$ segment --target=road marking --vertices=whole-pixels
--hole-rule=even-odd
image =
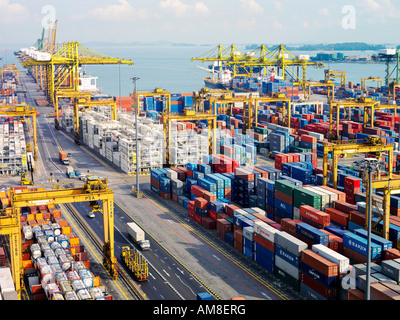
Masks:
[[[163,268],[164,273],[168,276],[170,277],[170,274],[164,269]]]

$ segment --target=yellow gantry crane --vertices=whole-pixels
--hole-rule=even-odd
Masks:
[[[325,77],[325,81],[323,82],[327,83],[332,80],[330,79],[332,78],[340,78],[340,85],[342,86],[346,86],[347,82],[347,74],[345,71],[337,70],[325,69],[327,70],[324,70]]]
[[[165,108],[170,114],[171,98],[171,94],[169,91],[159,88],[155,88],[154,91],[135,91],[134,94],[135,109],[138,115],[140,112],[140,96],[147,97],[153,97],[161,99],[163,99],[164,97],[166,105]]]
[[[210,155],[215,153],[216,143],[217,133],[216,135],[217,127],[217,115],[210,112],[204,113],[197,113],[192,110],[185,110],[184,114],[180,115],[171,113],[166,110],[163,114],[162,118],[163,118],[164,144],[164,148],[167,152],[166,153],[166,161],[167,165],[174,165],[170,163],[171,145],[171,122],[174,121],[180,122],[187,121],[193,121],[208,120],[208,129],[209,151]]]
[[[362,90],[366,90],[367,88],[366,83],[369,81],[376,81],[377,85],[377,88],[381,88],[383,84],[383,79],[370,76],[372,77],[366,78],[362,78],[361,81],[361,88]]]
[[[1,79],[2,83],[4,79],[4,74],[7,72],[12,73],[14,76],[17,82],[18,85],[19,83],[19,71],[17,66],[15,65],[17,64],[4,64],[2,69],[0,69],[1,73]]]
[[[317,62],[311,62],[308,56],[294,56],[281,44],[271,51],[264,45],[261,46],[247,53],[242,53],[235,45],[231,45],[229,49],[226,49],[219,45],[217,47],[211,50],[200,57],[192,58],[191,61],[210,62],[219,62],[232,69],[234,77],[241,75],[251,75],[254,68],[259,68],[264,70],[264,74],[267,67],[276,67],[278,70],[278,75],[282,74],[283,80],[286,80],[288,76],[290,76],[303,87],[307,80],[307,66],[314,66],[318,68],[323,68],[324,64]],[[300,77],[298,72],[291,69],[294,67],[301,68],[302,72],[302,76]],[[239,70],[246,71],[239,74]]]
[[[22,66],[26,67],[39,66],[45,66],[45,84],[44,88],[47,96],[53,105],[54,103],[54,92],[61,90],[79,92],[79,67],[83,65],[99,65],[122,64],[133,65],[132,60],[128,60],[116,58],[98,52],[88,48],[76,42],[68,42],[56,45],[53,53],[51,54],[49,59],[38,60],[25,55],[19,55]]]
[[[346,108],[348,109],[347,118],[350,119],[351,113],[351,109],[356,108],[364,108],[364,114],[366,114],[366,109],[371,108],[373,109],[378,107],[379,103],[370,98],[360,98],[356,100],[351,99],[340,101],[330,101],[329,130],[329,140],[338,140],[340,136],[339,133],[340,109],[343,108],[346,113]],[[373,122],[374,120],[372,116],[370,119],[370,126],[373,127]],[[336,110],[336,119],[334,122],[333,117]],[[364,125],[368,124],[365,117],[364,119]]]
[[[391,179],[392,177],[393,165],[393,144],[388,145],[384,143],[381,137],[375,136],[371,136],[363,143],[359,143],[359,141],[346,140],[339,140],[334,143],[326,142],[324,144],[323,167],[323,185],[328,185],[328,157],[329,153],[332,153],[332,187],[336,189],[337,188],[338,166],[338,156],[341,154],[351,154],[364,153],[375,154],[379,159],[385,151],[388,155],[388,178]]]
[[[314,82],[308,81],[304,83],[304,93],[306,94],[305,98],[310,100],[312,87],[327,87],[327,95],[328,103],[334,99],[335,93],[335,84],[330,80],[325,80],[325,82]]]
[[[99,106],[110,106],[111,110],[111,120],[117,120],[117,102],[113,99],[109,99],[91,100],[91,96],[84,96],[76,97],[76,95],[73,99],[74,121],[74,138],[76,144],[80,145],[79,121],[79,113],[80,109],[84,109],[84,110],[88,109],[90,111],[92,107]]]
[[[0,106],[0,116],[7,116],[11,117],[15,116],[24,117],[28,119],[27,123],[28,131],[30,130],[29,118],[32,118],[33,134],[33,150],[34,160],[37,161],[38,159],[38,150],[37,135],[36,112],[35,108],[28,105],[24,103],[21,104],[8,106]]]
[[[102,200],[103,221],[104,231],[103,264],[110,274],[112,278],[116,279],[117,275],[117,261],[114,252],[114,194],[112,190],[108,188],[107,179],[102,180],[97,177],[88,177],[87,183],[81,188],[56,189],[37,191],[31,191],[28,186],[28,192],[17,192],[13,190],[9,190],[10,205],[2,216],[0,214],[0,235],[6,235],[10,237],[10,250],[12,270],[13,277],[17,294],[20,298],[21,289],[24,285],[24,276],[22,264],[22,246],[20,216],[20,208],[42,204],[53,204],[55,205],[82,202],[86,202],[95,203]]]
[[[121,256],[126,265],[130,271],[134,274],[135,278],[139,281],[144,281],[148,280],[148,264],[146,260],[135,248],[130,248],[129,246],[125,246],[121,248]]]

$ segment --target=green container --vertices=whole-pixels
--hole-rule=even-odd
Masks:
[[[255,127],[254,128],[254,132],[260,134],[266,135],[268,134],[268,130],[267,128]]]
[[[300,188],[296,188],[298,189],[294,190],[293,197],[293,206],[299,209],[301,205],[308,205],[316,209],[321,210],[321,195],[318,194],[313,192],[308,189]]]
[[[300,290],[300,281],[296,279],[283,270],[276,266],[275,266],[274,270],[274,274],[277,278],[291,287],[295,290],[298,291]]]
[[[308,152],[312,152],[312,149],[300,147],[291,147],[291,152],[302,153]]]
[[[298,187],[289,182],[285,180],[279,180],[275,181],[275,190],[277,190],[283,193],[293,197],[293,194],[294,190],[298,188]]]

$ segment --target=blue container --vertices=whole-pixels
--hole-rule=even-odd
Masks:
[[[275,255],[278,256],[289,263],[297,268],[299,267],[299,261],[300,261],[299,257],[288,251],[276,244],[275,245]]]
[[[303,237],[313,243],[317,244],[328,245],[329,243],[329,235],[323,232],[312,226],[305,223],[299,223],[297,224],[296,225],[296,234],[297,234]]]
[[[400,227],[391,223],[389,225],[389,240],[390,240],[394,243],[395,247],[399,247],[400,241]],[[376,224],[376,222],[379,220],[376,218],[375,218],[371,220],[377,225],[372,224],[373,226],[373,230],[378,232],[378,233],[382,234],[383,230],[383,221],[380,221],[380,222]]]
[[[192,175],[193,179],[198,180],[205,177],[205,174],[199,171],[193,171]]]
[[[212,173],[211,166],[207,164],[200,164],[199,167],[199,171],[205,174]]]
[[[343,236],[343,245],[365,256],[367,255],[367,239],[364,238],[358,235],[348,232],[350,233],[345,233]],[[382,250],[381,246],[371,242],[371,259],[379,259],[381,256]]]
[[[187,169],[193,171],[197,171],[198,169],[198,164],[193,162],[188,162],[187,165]]]
[[[211,295],[207,292],[203,292],[205,293],[198,293],[197,296],[197,300],[213,300]]]
[[[391,241],[379,236],[372,233],[371,234],[371,241],[381,246],[382,250],[382,252],[386,250],[391,249],[393,248],[393,244],[392,241]],[[355,229],[353,232],[357,235],[358,235],[366,239],[368,238],[368,232],[364,229]]]
[[[275,199],[274,203],[275,205],[275,209],[278,208],[286,212],[287,213],[292,214],[293,212],[293,206],[282,201],[276,198]]]
[[[210,201],[208,205],[208,209],[209,209],[217,213],[224,212],[224,204],[218,201]]]
[[[224,238],[225,242],[226,242],[232,246],[233,246],[233,241],[234,237],[233,239],[234,235],[233,232],[226,232]]]
[[[199,180],[198,178],[198,185],[203,188],[210,192],[217,191],[217,185],[214,183],[204,178],[200,178]]]

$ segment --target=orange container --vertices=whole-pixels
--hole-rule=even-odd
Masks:
[[[100,286],[100,278],[99,276],[95,276],[94,278],[93,276],[93,286],[96,287]]]
[[[70,246],[79,246],[79,237],[77,236],[70,236]]]
[[[66,234],[67,235],[71,234],[71,226],[63,226],[62,229],[62,234]]]
[[[23,269],[25,270],[29,268],[33,268],[33,264],[32,260],[23,260],[22,263]]]
[[[29,222],[30,221],[34,221],[35,219],[35,214],[27,214],[27,221]]]

